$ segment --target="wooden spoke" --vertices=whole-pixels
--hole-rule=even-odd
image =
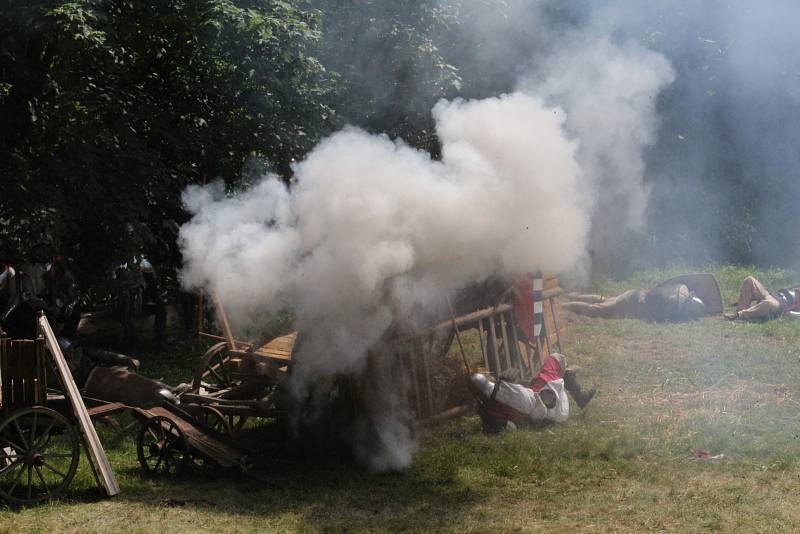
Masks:
[[[176,423],[167,417],[158,416],[150,419],[143,424],[137,437],[137,456],[142,470],[148,474],[178,474],[182,472],[189,460],[189,455],[184,435]]]
[[[199,411],[195,416],[198,422],[209,429],[222,435],[229,436],[232,434],[232,424],[219,410],[211,406],[202,406]]]
[[[2,441],[12,447],[13,453],[0,457],[12,463],[0,469],[0,497],[14,504],[33,504],[58,495],[67,488],[75,474],[79,460],[80,446],[76,432],[70,423],[62,414],[41,406],[36,406],[16,411],[0,423],[0,435],[5,436]],[[20,438],[12,440],[8,439],[9,433]]]
[[[205,389],[207,394],[211,394],[234,387],[236,383],[232,378],[228,366],[229,359],[227,343],[221,342],[211,347],[204,355],[196,367],[191,391],[195,392],[199,392],[201,387]]]

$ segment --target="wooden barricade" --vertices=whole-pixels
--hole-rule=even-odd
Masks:
[[[4,336],[0,340],[0,396],[1,413],[4,417],[11,412],[18,409],[36,405],[46,405],[47,395],[47,384],[44,348],[44,343],[43,339],[31,340],[11,340]]]
[[[562,293],[557,277],[545,276],[543,298],[544,325],[539,339],[527,340],[517,326],[512,304],[505,302],[445,321],[395,343],[394,357],[399,359],[403,372],[409,378],[408,394],[418,420],[426,420],[454,410],[455,406],[448,406],[442,402],[434,370],[450,349],[456,328],[462,334],[472,330],[477,335],[482,363],[471,368],[471,372],[484,372],[496,377],[509,377],[521,383],[529,383],[538,372],[541,366],[550,354],[562,351],[561,340],[564,334],[564,324],[560,317],[561,308],[558,298]]]

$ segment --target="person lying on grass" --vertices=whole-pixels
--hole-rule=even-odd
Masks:
[[[699,298],[684,284],[673,283],[661,285],[649,290],[630,290],[614,297],[602,297],[598,295],[582,295],[574,293],[570,293],[565,296],[572,300],[562,303],[562,308],[576,313],[593,317],[612,318],[631,318],[657,322],[672,321],[685,321],[700,317],[706,314],[705,303]]]
[[[480,402],[479,411],[483,424],[484,431],[491,433],[499,432],[508,426],[509,421],[515,425],[528,424],[547,421],[562,422],[566,420],[569,414],[569,401],[567,396],[568,392],[580,408],[584,408],[592,399],[597,391],[594,385],[589,391],[583,392],[577,381],[574,370],[567,368],[566,359],[562,354],[552,354],[546,361],[530,385],[523,385],[500,379],[496,382],[491,382],[484,374],[473,374],[470,378],[470,386]]]
[[[728,320],[743,320],[748,321],[773,319],[783,316],[794,318],[800,318],[800,287],[781,289],[774,293],[769,291],[759,280],[752,276],[748,276],[741,286],[739,299],[735,306],[735,312],[724,314]]]

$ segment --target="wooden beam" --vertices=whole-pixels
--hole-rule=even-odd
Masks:
[[[429,358],[427,353],[419,337],[415,339],[414,346],[415,350],[421,357],[423,365],[423,376],[425,383],[425,388],[427,404],[428,409],[427,414],[429,415],[433,414],[434,408],[431,382]]]
[[[478,330],[480,347],[481,353],[485,367],[488,370],[490,367],[487,355],[485,344],[485,338],[483,325],[483,321],[479,320],[478,323]]]
[[[510,348],[507,332],[508,321],[506,321],[506,316],[509,312],[500,314],[500,323],[501,335],[503,342],[504,352],[507,369],[515,366],[514,365],[511,355],[511,346]]]
[[[454,407],[424,419],[418,420],[415,425],[418,428],[426,427],[438,424],[465,414],[472,408],[472,404],[470,403]]]
[[[503,370],[501,366],[498,351],[495,325],[494,316],[488,318],[489,326],[489,339],[491,344],[494,361],[496,368],[495,370],[496,378],[499,378],[501,373]]]
[[[212,296],[215,306],[217,312],[217,316],[221,323],[225,340],[227,342],[229,350],[235,350],[237,347],[235,338],[234,338],[230,324],[228,320],[226,312],[222,303],[217,294],[213,292]]]
[[[413,346],[410,351],[406,352],[409,358],[415,395],[417,416],[419,417],[423,414],[421,399],[421,395],[416,363],[415,361],[416,357],[416,352]]]
[[[560,332],[561,328],[559,318],[557,306],[554,298],[549,300],[553,320],[556,338],[556,343],[559,353],[563,354],[563,350],[561,344]]]
[[[522,345],[519,341],[517,333],[516,321],[515,320],[513,310],[509,312],[510,316],[509,320],[510,324],[511,335],[513,346],[519,360],[519,364],[522,378],[527,380],[533,378],[530,367],[529,360],[525,357],[520,349]],[[525,346],[526,350],[527,346]]]
[[[507,312],[513,308],[510,304],[500,304],[496,306],[475,311],[465,315],[457,317],[455,321],[456,326],[469,328],[472,324],[476,327],[479,320]],[[436,324],[432,327],[415,332],[414,336],[422,336],[442,330],[445,330],[453,327],[453,320],[447,320]],[[543,299],[555,298],[563,293],[561,287],[543,291]]]
[[[45,315],[41,314],[39,318],[39,327],[45,338],[46,344],[55,363],[57,373],[70,403],[87,447],[90,453],[89,458],[98,469],[103,486],[108,496],[113,496],[119,494],[120,490],[109,462],[87,410],[54,334]]]

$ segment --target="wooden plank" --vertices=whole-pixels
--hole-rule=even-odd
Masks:
[[[417,352],[422,359],[423,367],[422,371],[424,376],[426,397],[428,409],[427,414],[429,415],[433,414],[434,409],[432,391],[429,360],[428,355],[423,346],[420,338],[416,338],[414,344],[415,352]]]
[[[509,312],[510,315],[509,320],[509,327],[511,331],[511,341],[519,360],[519,366],[522,378],[527,380],[533,378],[531,373],[529,361],[524,357],[520,348],[525,346],[519,342],[517,333],[516,322],[512,311]]]
[[[508,338],[507,331],[508,322],[506,320],[506,313],[502,313],[500,316],[500,324],[501,334],[503,342],[505,360],[507,369],[514,367],[514,365],[511,356],[511,349]]]
[[[245,353],[259,356],[264,358],[268,358],[275,359],[283,361],[288,362],[292,360],[292,355],[289,353],[282,353],[273,351],[269,353],[258,350],[251,353]]]
[[[555,299],[549,299],[551,314],[552,314],[553,322],[555,326],[554,330],[555,332],[556,344],[559,353],[563,354],[563,350],[561,345],[560,326],[558,311],[556,306]]]
[[[146,410],[138,409],[144,420],[157,416],[165,417],[173,422],[183,433],[189,448],[212,460],[222,467],[237,467],[244,468],[246,464],[246,453],[227,443],[208,434],[191,422],[162,407],[154,407]]]
[[[537,373],[542,367],[546,358],[544,352],[543,345],[541,341],[541,337],[536,337],[536,353],[538,358],[537,367]]]
[[[503,370],[500,363],[498,352],[496,333],[495,322],[493,316],[488,319],[489,325],[489,340],[491,344],[494,361],[496,367],[495,370],[495,375],[498,379]]]
[[[417,417],[421,417],[422,413],[421,395],[416,363],[415,361],[416,357],[416,352],[413,348],[405,353],[409,356],[415,395],[416,405]]]
[[[290,333],[282,336],[274,338],[265,344],[260,348],[277,348],[289,351],[289,352],[293,351],[297,340],[298,334],[297,330]]]
[[[473,325],[476,325],[479,320],[490,317],[509,311],[513,307],[509,304],[501,304],[489,308],[485,308],[456,318],[455,322],[456,326],[468,328]],[[432,327],[415,332],[414,336],[423,336],[441,330],[446,330],[453,327],[453,321],[450,319],[436,324]],[[543,291],[543,299],[548,299],[558,297],[564,291],[560,288],[550,289]]]
[[[57,372],[63,387],[72,407],[74,414],[78,420],[80,429],[90,453],[90,459],[98,469],[105,490],[108,496],[114,496],[121,492],[109,462],[87,410],[54,334],[45,315],[41,314],[39,318],[39,326],[45,338],[46,344],[55,363]]]
[[[124,404],[116,402],[102,404],[88,409],[87,412],[91,418],[114,415],[120,413],[128,409],[128,407]]]
[[[490,369],[486,348],[484,344],[485,338],[485,334],[482,320],[478,320],[478,330],[480,347],[481,353],[486,370]]]
[[[213,294],[213,299],[217,313],[218,318],[222,324],[223,334],[228,345],[228,348],[232,350],[237,348],[237,343],[234,337],[223,305],[217,294]]]
[[[213,334],[205,332],[198,332],[199,336],[219,341],[227,341],[226,337]],[[234,339],[234,342],[237,346],[237,350],[248,350],[252,347],[252,343],[244,341]]]
[[[6,416],[8,409],[7,403],[5,400],[5,396],[8,389],[8,384],[3,384],[3,378],[5,374],[7,363],[7,356],[9,340],[0,327],[0,413]]]
[[[415,424],[415,428],[420,428],[432,426],[460,416],[466,413],[473,407],[471,403],[454,407],[424,419],[418,420]]]
[[[399,367],[400,377],[400,383],[402,390],[403,399],[408,399],[408,389],[410,385],[409,380],[409,375],[410,371],[406,366],[400,344],[395,344],[388,349],[393,351],[394,358]]]

